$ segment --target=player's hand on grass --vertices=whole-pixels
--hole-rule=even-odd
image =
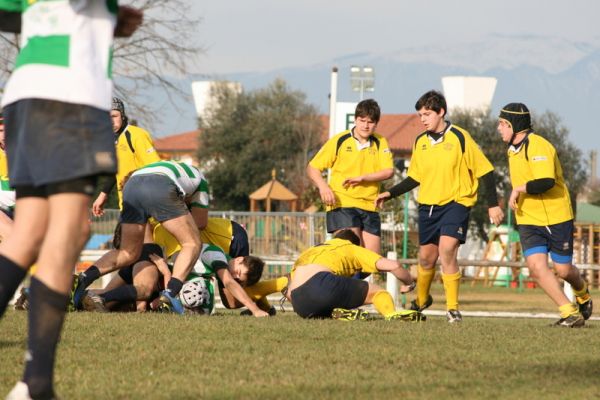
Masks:
[[[491,223],[497,226],[499,226],[502,221],[504,218],[504,213],[500,207],[498,206],[494,206],[496,207],[490,207],[488,210],[489,217]]]
[[[385,201],[391,197],[391,193],[386,191],[378,195],[374,202],[375,207],[380,209],[382,208]]]

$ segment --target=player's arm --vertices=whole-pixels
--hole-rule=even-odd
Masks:
[[[2,10],[0,13],[0,30],[4,32],[15,33],[21,33],[21,11],[8,11]],[[5,5],[0,5],[1,6]]]
[[[379,171],[357,177],[347,178],[344,180],[343,185],[345,187],[353,187],[363,182],[378,182],[389,179],[393,176],[394,172],[393,168],[387,168]]]
[[[153,253],[149,255],[150,260],[155,264],[159,272],[163,275],[163,279],[164,287],[166,288],[170,279],[171,279],[172,274],[164,258],[156,254]]]
[[[98,217],[104,215],[104,206],[107,200],[109,195],[116,183],[116,178],[113,174],[112,176],[108,177],[105,182],[98,196],[93,203],[92,208],[93,215]]]
[[[419,186],[419,182],[418,182],[411,177],[407,177],[399,183],[395,185],[391,188],[386,191],[379,194],[375,201],[375,207],[381,208],[384,202],[390,199],[392,199],[413,189]]]
[[[383,272],[390,272],[399,280],[405,284],[399,289],[403,293],[409,292],[414,289],[416,284],[415,281],[410,274],[408,269],[403,268],[397,261],[382,257],[376,263],[376,267],[378,271]]]
[[[321,171],[315,167],[308,163],[306,170],[307,175],[319,191],[321,199],[325,205],[335,205],[335,196],[332,190],[328,184],[323,177]]]
[[[499,205],[497,193],[496,188],[496,181],[494,171],[492,170],[479,178],[485,190],[485,200],[488,206],[488,214],[491,222],[497,226],[501,223],[504,217],[504,213]]]
[[[135,154],[137,164],[139,167],[147,165],[152,163],[161,161],[160,157],[157,152],[152,141],[150,134],[144,130],[136,132],[134,148],[136,149]]]
[[[219,279],[223,284],[226,289],[239,301],[246,307],[250,310],[255,317],[263,317],[268,316],[268,313],[260,309],[251,299],[245,291],[240,285],[232,276],[227,268],[219,268],[216,272]]]
[[[202,230],[207,227],[208,219],[208,209],[206,208],[196,206],[192,206],[190,210],[190,212],[195,223],[198,228],[198,229]]]

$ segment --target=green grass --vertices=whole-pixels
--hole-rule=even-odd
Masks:
[[[552,320],[541,319],[466,318],[462,326],[448,325],[443,317],[431,317],[423,323],[386,322],[382,320],[363,322],[344,322],[328,320],[302,320],[289,311],[268,319],[256,319],[229,312],[221,312],[211,317],[186,317],[156,314],[109,314],[73,313],[68,316],[59,349],[55,381],[58,394],[67,399],[303,399],[534,399],[600,398],[600,321],[591,321],[581,330],[548,327]],[[0,323],[0,396],[4,395],[21,376],[25,343],[26,313],[9,311]],[[463,288],[464,309],[483,309],[467,302],[470,297],[492,305],[496,299],[513,297],[513,290],[500,288]],[[536,289],[518,295],[516,304],[539,304],[539,311],[554,311],[550,301]],[[433,288],[437,306],[443,305],[443,297],[437,296],[438,286]],[[504,302],[502,311],[513,311]]]

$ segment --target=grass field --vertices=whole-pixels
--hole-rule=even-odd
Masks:
[[[448,325],[443,317],[431,316],[423,323],[386,322],[382,320],[362,322],[344,322],[329,320],[302,320],[289,311],[268,319],[241,318],[237,313],[221,311],[210,317],[185,317],[157,314],[111,314],[73,313],[68,316],[59,350],[55,380],[58,393],[64,399],[419,399],[533,399],[600,398],[600,321],[591,321],[582,329],[552,328],[550,319],[466,318],[462,325]],[[484,310],[554,312],[554,308],[540,290],[529,290],[522,294],[506,288],[472,288],[462,285],[463,310]],[[0,323],[0,397],[8,392],[22,372],[25,343],[26,313],[9,311]],[[443,297],[439,296],[440,286],[434,287],[435,307],[443,307]]]

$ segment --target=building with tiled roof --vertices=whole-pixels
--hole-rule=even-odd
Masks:
[[[395,158],[409,158],[412,151],[412,146],[417,135],[421,133],[424,129],[417,114],[385,114],[382,115],[376,131],[387,139]],[[195,131],[186,132],[160,138],[154,141],[155,147],[161,156],[160,158],[180,160],[194,163],[197,159],[200,130],[193,130]],[[323,115],[321,117],[323,129],[321,136],[324,143],[328,137],[329,116]]]

